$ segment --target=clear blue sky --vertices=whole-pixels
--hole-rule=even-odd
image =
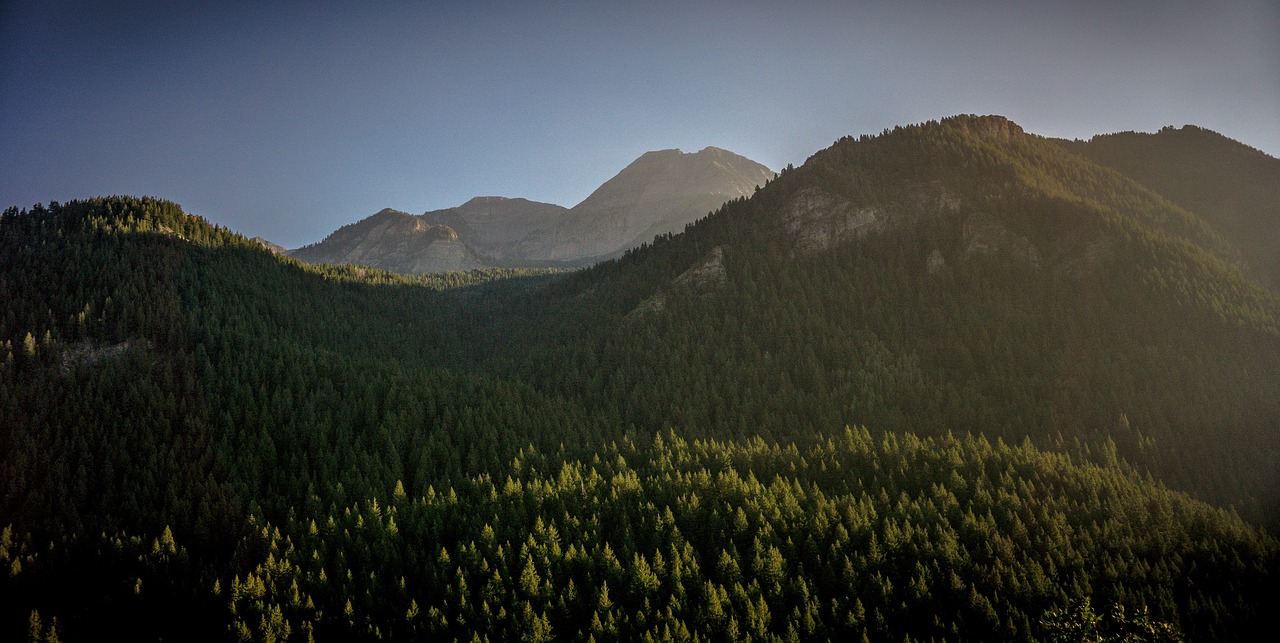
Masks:
[[[1280,2],[1266,1],[931,2],[449,2],[117,2],[0,0],[0,207],[113,193],[162,196],[231,229],[296,247],[387,206],[414,212],[454,206],[476,195],[518,196],[572,206],[645,150],[721,146],[776,168],[802,161],[837,138],[960,113],[995,113],[1010,117],[1034,133],[1078,139],[1108,132],[1197,123],[1280,157]]]

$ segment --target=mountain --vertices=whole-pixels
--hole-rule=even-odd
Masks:
[[[548,319],[528,326],[546,332],[545,344],[566,346],[529,364],[530,380],[552,382],[557,392],[591,400],[611,422],[684,429],[706,437],[769,435],[783,441],[823,426],[860,425],[903,431],[980,434],[1047,446],[1092,442],[1091,453],[1109,449],[1174,486],[1263,518],[1280,508],[1280,435],[1280,300],[1237,270],[1239,252],[1202,217],[1136,182],[998,117],[960,117],[837,142],[744,201],[730,203],[685,232],[555,285],[564,301]],[[615,365],[591,376],[558,367],[562,363]]]
[[[459,238],[457,232],[446,225],[432,225],[420,217],[392,209],[385,209],[361,221],[343,227],[331,234],[321,243],[294,250],[288,254],[298,259],[311,263],[343,263],[365,265],[403,273],[420,273],[470,269],[481,267],[481,262]]]
[[[547,234],[569,210],[561,206],[515,198],[493,197],[477,197],[455,208],[426,212],[422,218],[456,228],[471,248],[489,264],[499,266],[517,266],[538,264],[524,252],[523,244],[527,239]]]
[[[1181,128],[1166,127],[1153,134],[1129,132],[1095,136],[1088,141],[1061,142],[1068,148],[1134,179],[1183,207],[1200,215],[1239,250],[1246,273],[1274,290],[1280,290],[1280,160],[1215,132],[1189,125]]]
[[[526,237],[521,245],[526,260],[538,262],[565,262],[581,265],[616,256],[660,235],[683,231],[685,226],[706,215],[727,201],[751,195],[757,187],[765,185],[775,174],[767,168],[746,158],[715,147],[708,147],[696,153],[667,150],[646,153],[601,186],[557,221],[554,227]]]
[[[415,277],[350,265],[307,266],[156,199],[109,197],[3,213],[0,228],[0,506],[0,639],[101,637],[105,631],[147,639],[625,639],[1056,640],[1084,630],[1145,640],[1260,640],[1277,626],[1273,597],[1280,594],[1280,543],[1273,536],[1280,496],[1280,300],[1239,270],[1240,250],[1202,215],[1138,181],[1000,117],[959,116],[839,141],[744,198],[731,200],[678,233],[573,273],[485,270]],[[371,225],[438,226],[406,213],[386,213]],[[502,201],[471,203],[499,217]]]
[[[318,244],[294,250],[290,255],[310,263],[345,263],[364,264],[406,274],[492,267],[579,266],[610,258],[661,235],[678,232],[731,199],[747,196],[774,176],[769,169],[747,158],[710,146],[695,154],[669,150],[645,153],[572,209],[516,198],[478,197],[458,207],[424,213],[414,223],[407,214],[386,210],[360,222],[345,226]],[[440,229],[440,225],[453,232],[452,236]]]

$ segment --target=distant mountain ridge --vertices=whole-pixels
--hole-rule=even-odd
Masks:
[[[1280,295],[1247,277],[1231,234],[1159,189],[1000,117],[958,116],[841,140],[677,233],[577,272],[501,269],[408,276],[362,266],[307,266],[157,198],[105,197],[0,214],[0,502],[1,640],[73,640],[109,630],[147,639],[289,639],[656,638],[848,640],[1063,640],[1093,622],[1158,640],[1264,640],[1280,626],[1273,597],[1280,595],[1280,392]],[[573,221],[572,210],[543,203],[555,224],[516,230],[509,222],[533,203],[484,196],[430,218],[389,209],[330,234],[331,247],[370,262],[454,249],[486,234],[553,241]],[[1204,161],[1198,191],[1225,194],[1236,169]]]
[[[573,208],[519,198],[479,196],[459,206],[415,215],[387,209],[357,223],[342,227],[319,243],[290,251],[291,256],[310,263],[359,263],[406,274],[492,267],[579,266],[614,257],[659,235],[683,231],[684,227],[733,199],[749,195],[776,175],[766,166],[720,148],[708,147],[693,154],[674,149],[646,152]]]
[[[786,418],[786,427],[859,423],[919,431],[923,426],[996,435],[1012,441],[1056,435],[1114,440],[1120,456],[1149,469],[1168,483],[1264,516],[1280,502],[1275,465],[1280,448],[1273,429],[1279,416],[1280,298],[1239,268],[1240,251],[1229,233],[1155,188],[1001,117],[960,116],[856,138],[846,137],[781,175],[749,200],[731,203],[675,237],[565,280],[563,298],[592,313],[577,318],[581,332],[610,327],[591,349],[594,363],[631,365],[595,386],[603,400],[624,400],[614,422],[640,417],[653,426],[715,426],[714,436]],[[715,398],[716,390],[735,390],[732,414],[647,401]],[[1204,192],[1222,192],[1221,179],[1233,171],[1213,160],[1200,166]],[[632,338],[656,326],[659,340],[635,351]],[[1255,234],[1275,234],[1276,222]]]
[[[345,263],[365,265],[406,273],[420,273],[479,268],[483,265],[459,239],[457,232],[447,225],[432,225],[422,217],[388,208],[360,221],[344,226],[330,235],[322,243],[290,251],[291,256],[310,263]]]
[[[1249,146],[1207,129],[1189,125],[1180,128],[1166,127],[1155,133],[1124,132],[1095,136],[1087,141],[1062,141],[1063,146],[1095,162],[1123,173],[1186,209],[1198,214],[1238,250],[1246,274],[1274,290],[1280,290],[1280,211],[1280,160]]]

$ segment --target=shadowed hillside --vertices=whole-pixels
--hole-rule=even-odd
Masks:
[[[1099,163],[1115,169],[1140,182],[1180,205],[1200,215],[1240,249],[1246,274],[1275,290],[1280,289],[1280,161],[1252,148],[1211,131],[1189,125],[1179,129],[1167,127],[1154,134],[1128,132],[1096,136],[1086,142],[1063,142],[1065,146]]]
[[[1245,251],[1200,212],[999,117],[962,116],[839,141],[745,197],[621,257],[572,274],[496,269],[408,277],[369,267],[304,265],[154,198],[112,197],[3,213],[0,227],[0,488],[1,638],[85,639],[118,632],[135,639],[234,640],[640,639],[1047,640],[1084,629],[1145,640],[1251,640],[1274,627],[1280,548],[1262,527],[1277,515],[1280,387],[1280,302],[1236,268]],[[448,242],[451,229],[387,211],[362,224]]]

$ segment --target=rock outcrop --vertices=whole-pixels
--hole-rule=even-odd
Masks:
[[[723,246],[717,246],[699,262],[673,279],[670,285],[670,292],[701,297],[724,288],[730,283],[725,265],[725,252]],[[665,309],[668,297],[667,292],[660,290],[653,295],[645,299],[628,314],[628,318],[637,318],[660,312]]]
[[[1006,252],[1024,260],[1033,267],[1039,267],[1041,259],[1039,250],[1028,238],[1012,231],[994,219],[976,215],[969,218],[963,226],[963,242],[966,256],[985,255]]]
[[[250,239],[250,241],[256,243],[274,254],[281,255],[288,254],[288,250],[282,246],[271,242],[261,237],[255,236]]]
[[[885,223],[884,212],[874,208],[860,208],[817,187],[806,187],[796,194],[786,215],[786,229],[794,238],[793,253],[803,255],[823,251],[848,240],[863,238],[873,231],[882,229]]]
[[[722,246],[716,246],[700,263],[687,270],[678,276],[672,282],[673,287],[690,291],[696,294],[702,294],[724,287],[729,282],[724,262],[724,250]]]

